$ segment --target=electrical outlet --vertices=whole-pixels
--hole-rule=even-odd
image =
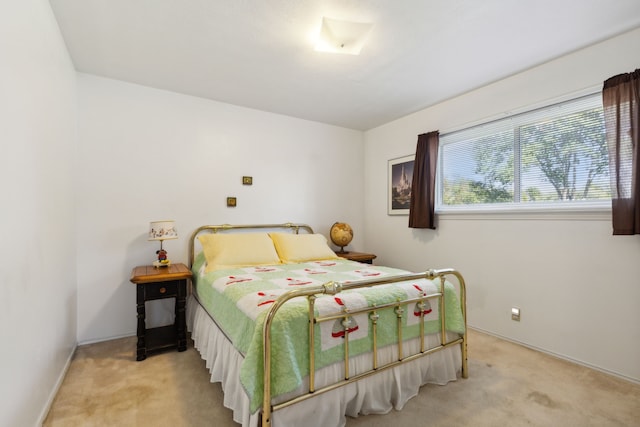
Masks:
[[[511,308],[511,312],[512,320],[516,321],[520,321],[520,309],[516,307]]]

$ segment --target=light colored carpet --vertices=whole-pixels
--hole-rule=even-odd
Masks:
[[[385,415],[372,415],[347,419],[347,427],[410,426],[472,426],[476,427],[491,426],[640,426],[640,386],[602,373],[558,359],[476,331],[469,331],[469,379],[460,379],[445,386],[428,385],[400,411],[393,411]],[[136,337],[131,337],[79,347],[60,390],[44,423],[45,427],[100,426],[201,426],[236,427],[229,410],[223,407],[221,385],[209,383],[209,374],[197,351],[190,345],[186,352],[171,351],[149,356],[145,361],[135,362]]]

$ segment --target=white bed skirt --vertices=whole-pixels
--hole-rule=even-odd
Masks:
[[[302,425],[310,427],[345,426],[347,416],[356,417],[360,414],[384,414],[393,409],[401,410],[408,400],[417,395],[421,386],[428,383],[443,385],[456,379],[461,369],[461,346],[453,346],[400,366],[382,371],[359,381],[281,409],[272,414],[272,427],[278,427]],[[210,382],[221,382],[224,393],[224,406],[233,410],[233,420],[245,427],[259,427],[259,411],[251,414],[249,399],[239,380],[243,356],[235,349],[192,294],[187,300],[187,325],[195,345],[211,374]],[[319,369],[316,374],[316,388],[344,375],[342,363]],[[354,373],[371,366],[370,355],[357,356],[349,370]],[[379,349],[379,359],[382,364],[395,357],[396,348]],[[428,337],[427,347],[436,346],[439,342],[439,334]],[[418,345],[416,340],[406,348],[408,352],[413,350],[411,346]],[[288,396],[283,396],[276,401],[286,400]],[[297,390],[292,396],[302,394]],[[308,388],[305,383],[301,389]]]

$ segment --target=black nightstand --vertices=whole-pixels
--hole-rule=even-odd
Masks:
[[[166,267],[140,266],[133,269],[130,281],[136,285],[137,305],[137,362],[146,359],[147,352],[173,347],[177,347],[178,351],[186,351],[186,298],[187,282],[193,275],[185,264],[172,264]],[[146,315],[145,306],[146,301],[162,299],[165,298],[175,298],[175,323],[171,325],[147,329],[145,319]]]

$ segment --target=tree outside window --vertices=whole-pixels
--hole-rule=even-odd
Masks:
[[[447,144],[445,134],[442,152],[442,205],[449,206],[515,203],[527,204],[603,200],[610,199],[608,155],[604,132],[604,120],[601,106],[539,120],[527,121],[522,120],[515,126],[508,129]]]

